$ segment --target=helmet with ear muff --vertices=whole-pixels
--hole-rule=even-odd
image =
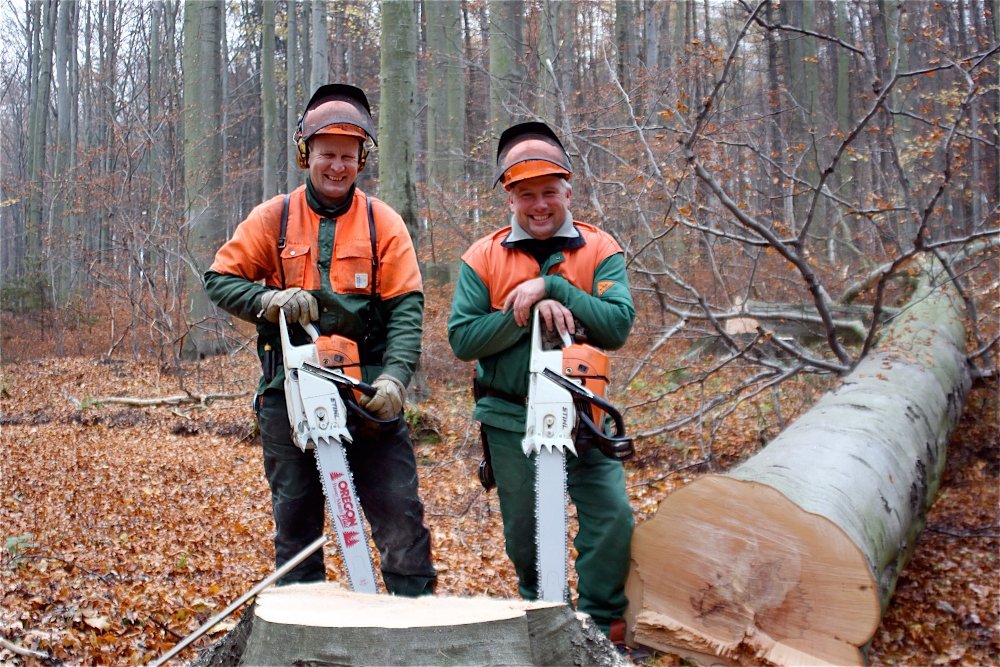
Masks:
[[[297,151],[297,165],[303,169],[308,168],[308,141],[316,134],[330,134],[356,137],[359,141],[359,171],[363,169],[369,149],[377,144],[376,134],[369,104],[365,94],[360,88],[346,84],[328,84],[317,88],[299,119],[294,138]]]

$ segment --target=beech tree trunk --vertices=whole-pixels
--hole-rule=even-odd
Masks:
[[[258,595],[253,609],[246,611],[238,629],[198,658],[195,664],[205,667],[218,664],[263,665],[492,665],[574,665],[623,666],[628,664],[586,615],[579,615],[565,604],[484,598],[429,597],[415,598],[354,593],[328,582],[271,588]]]
[[[742,664],[859,664],[893,592],[899,572],[908,561],[940,483],[948,439],[960,415],[969,384],[960,299],[950,284],[932,288],[926,278],[908,305],[884,333],[878,347],[843,382],[757,454],[726,474],[702,477],[664,499],[654,517],[636,528],[632,549],[632,568],[628,584],[630,632],[635,643],[693,658]]]

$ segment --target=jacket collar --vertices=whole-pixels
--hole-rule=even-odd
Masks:
[[[512,215],[510,220],[511,232],[503,241],[504,244],[533,239],[518,223],[515,216]],[[553,235],[553,237],[575,238],[581,235],[573,223],[572,215],[567,211],[565,220],[558,230]]]
[[[322,218],[335,219],[345,214],[351,207],[353,203],[356,186],[356,182],[352,185],[343,201],[332,208],[327,208],[320,203],[315,193],[314,187],[308,176],[306,182],[306,199],[309,206],[314,212]]]

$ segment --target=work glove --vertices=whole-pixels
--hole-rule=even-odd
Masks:
[[[262,294],[260,316],[270,322],[275,323],[279,322],[279,312],[284,310],[286,321],[290,323],[297,322],[303,326],[311,322],[319,319],[319,307],[316,298],[309,292],[297,287],[280,290],[269,291]]]
[[[395,418],[401,412],[405,399],[406,389],[402,382],[389,374],[381,374],[371,385],[378,391],[374,396],[368,396],[363,394],[360,400],[362,406],[377,417],[384,420]]]

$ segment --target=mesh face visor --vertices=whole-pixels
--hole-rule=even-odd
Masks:
[[[493,186],[501,182],[508,191],[515,182],[543,175],[557,175],[568,179],[572,172],[569,158],[559,141],[548,127],[541,123],[523,123],[507,130],[501,136],[498,148],[497,169]]]
[[[300,123],[298,140],[308,141],[314,134],[339,134],[358,137],[362,140],[368,137],[377,145],[376,133],[366,97],[360,89],[342,84],[332,84],[318,88],[307,106]]]

